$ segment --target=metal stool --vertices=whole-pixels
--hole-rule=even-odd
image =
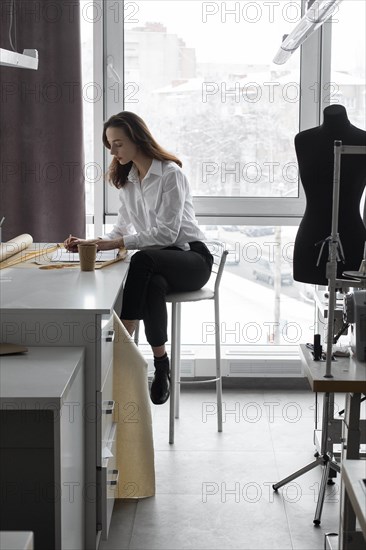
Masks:
[[[220,336],[219,297],[219,288],[223,271],[228,253],[223,244],[217,240],[212,242],[206,243],[214,259],[211,276],[209,282],[201,289],[196,291],[171,293],[166,296],[166,302],[172,304],[171,341],[171,386],[170,405],[169,428],[169,443],[174,444],[174,419],[179,417],[180,383],[181,385],[180,372],[180,351],[181,329],[181,304],[185,302],[195,302],[203,300],[214,300],[215,338],[216,377],[206,380],[200,381],[182,382],[189,384],[195,384],[212,382],[216,382],[217,409],[218,431],[222,433],[222,386],[221,369]],[[137,346],[138,344],[139,332],[139,324],[138,322],[135,332],[134,339]]]

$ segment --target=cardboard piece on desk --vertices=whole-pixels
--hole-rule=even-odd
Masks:
[[[28,348],[25,346],[20,345],[16,344],[4,343],[0,343],[0,356],[20,353],[27,352]]]

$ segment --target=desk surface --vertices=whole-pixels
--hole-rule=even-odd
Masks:
[[[325,378],[326,366],[325,361],[313,361],[311,352],[304,343],[300,347],[300,352],[306,375],[314,392],[345,392],[366,393],[366,362],[357,361],[354,357],[344,358],[337,358],[337,361],[332,361],[331,370],[332,378]]]
[[[31,550],[34,548],[33,543],[33,532],[29,531],[0,531],[0,548],[3,550]]]
[[[348,495],[364,536],[366,537],[366,492],[361,483],[362,479],[366,478],[366,460],[344,460],[342,463],[342,476]]]
[[[23,405],[28,404],[31,409],[33,404],[47,402],[51,407],[51,403],[62,403],[69,390],[70,386],[81,367],[85,349],[81,347],[30,347],[26,353],[2,356],[0,362],[0,408],[6,408],[6,403],[11,402],[14,406],[19,403]]]
[[[112,312],[116,297],[121,290],[123,281],[128,269],[128,262],[120,261],[103,269],[91,272],[82,272],[78,269],[72,269],[42,270],[24,266],[7,268],[1,271],[0,279],[1,297],[1,308],[3,313],[7,313],[22,310],[53,311],[86,311],[104,314]]]

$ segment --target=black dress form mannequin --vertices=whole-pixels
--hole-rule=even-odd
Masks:
[[[322,125],[299,133],[295,138],[295,146],[301,179],[307,202],[306,209],[298,230],[295,242],[293,266],[293,274],[295,280],[307,283],[327,285],[326,270],[329,248],[327,242],[318,266],[316,266],[321,246],[317,244],[331,235],[334,156],[334,140],[341,140],[343,145],[366,145],[366,132],[352,125],[348,119],[345,108],[340,105],[332,105],[324,108],[324,121]],[[364,155],[342,155],[341,160],[340,194],[338,224],[338,230],[346,263],[338,262],[336,277],[340,278],[344,270],[358,270],[362,260],[364,245],[366,238],[366,229],[360,214],[360,202],[366,183],[366,160]]]

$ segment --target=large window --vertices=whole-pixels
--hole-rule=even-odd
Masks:
[[[208,2],[176,0],[174,2],[156,1],[141,1],[137,2],[139,23],[133,26],[125,24],[125,81],[136,93],[125,97],[125,107],[136,112],[148,121],[153,130],[166,147],[181,157],[195,195],[245,197],[298,196],[298,181],[292,140],[299,127],[299,51],[287,66],[280,67],[270,63],[285,28],[288,32],[301,15],[300,1],[292,2],[284,9],[271,10],[268,2]]]
[[[226,351],[238,352],[246,346],[271,345],[295,345],[312,340],[314,320],[313,301],[313,286],[294,281],[292,273],[293,248],[297,227],[263,226],[241,226],[231,225],[219,226],[211,225],[202,227],[208,238],[217,238],[224,243],[229,252],[222,282],[223,291],[220,307],[221,343]],[[215,332],[211,304],[200,305],[198,313],[196,304],[185,304],[183,310],[184,342],[196,344],[213,345]]]
[[[294,345],[311,340],[314,329],[313,286],[292,280],[292,256],[297,227],[305,207],[304,194],[299,180],[293,140],[298,131],[319,125],[323,107],[335,100],[346,105],[351,122],[364,127],[365,89],[365,64],[361,30],[356,31],[363,18],[364,2],[344,0],[332,21],[316,32],[282,67],[271,63],[284,34],[290,33],[308,6],[308,1],[228,1],[224,2],[184,1],[127,0],[104,3],[104,119],[124,109],[134,111],[145,119],[158,141],[181,159],[193,191],[196,212],[207,238],[225,242],[230,252],[222,284],[221,302],[222,344],[235,353],[244,346],[258,345]],[[182,341],[191,345],[213,345],[212,314],[209,304],[199,303],[183,307]],[[118,209],[118,197],[115,189],[108,187],[105,197],[105,224],[108,231]],[[329,54],[332,34],[332,60]]]
[[[114,2],[107,4],[106,17],[109,22],[107,37],[106,111],[108,116],[123,108],[136,112],[144,118],[163,146],[181,158],[195,196],[198,215],[217,212],[233,214],[235,209],[241,215],[268,215],[268,198],[276,199],[271,206],[271,213],[290,215],[301,193],[293,141],[294,135],[298,132],[301,94],[300,83],[300,49],[284,67],[273,64],[272,60],[284,34],[289,33],[301,17],[301,0],[286,3],[237,1],[213,2],[177,0],[173,2],[142,0],[124,3],[124,50],[119,45],[121,29]],[[115,213],[116,194],[110,189],[107,198],[107,213]],[[297,215],[303,210],[300,204]]]
[[[366,38],[365,31],[366,9],[366,2],[357,0],[344,0],[342,8],[338,12],[332,26],[331,70],[330,87],[332,91],[330,98],[330,103],[344,105],[347,111],[349,120],[355,126],[365,130],[366,120]],[[366,192],[364,192],[360,207],[361,216],[366,216],[365,201]]]
[[[366,2],[357,0],[345,0],[344,5],[341,4],[335,20],[332,26],[331,75],[332,91],[330,102],[342,104],[346,107],[350,121],[356,126],[365,129],[366,71],[366,39],[365,34]]]
[[[296,346],[301,343],[312,341],[314,330],[314,286],[294,281],[292,273],[293,250],[297,227],[283,226],[202,225],[208,241],[222,241],[229,252],[221,285],[220,317],[221,343],[223,349],[230,353],[239,353],[246,346]],[[182,343],[191,346],[214,346],[215,329],[213,313],[213,304],[209,302],[185,304],[182,309]],[[140,342],[147,344],[142,330],[140,334]]]

